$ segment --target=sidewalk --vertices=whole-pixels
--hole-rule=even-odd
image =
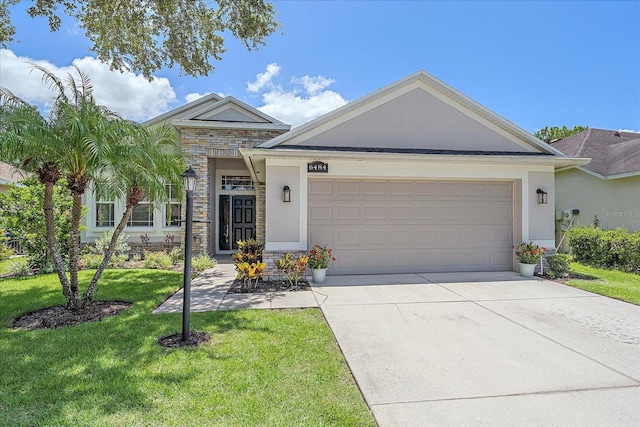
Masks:
[[[207,270],[192,281],[191,288],[191,312],[201,312],[221,310],[256,309],[301,308],[319,307],[315,292],[311,291],[287,292],[274,292],[259,294],[226,294],[236,276],[235,265],[228,263],[218,263],[214,269]],[[153,311],[154,314],[163,313],[173,313],[182,312],[184,290],[180,289]]]

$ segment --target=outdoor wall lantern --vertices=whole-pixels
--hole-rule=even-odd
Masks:
[[[184,265],[183,290],[184,294],[183,299],[183,320],[182,341],[188,341],[190,337],[190,299],[191,277],[191,266],[192,244],[193,240],[192,235],[193,213],[193,192],[196,187],[196,183],[197,175],[190,165],[189,169],[182,174],[184,181],[184,187],[186,194],[186,210],[185,233],[185,250]]]
[[[548,193],[539,188],[536,191],[538,200],[538,204],[547,204],[547,195]]]
[[[285,185],[283,189],[283,202],[291,202],[291,191],[289,186],[287,185]]]

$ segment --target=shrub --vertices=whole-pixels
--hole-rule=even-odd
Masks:
[[[205,270],[216,267],[217,262],[215,259],[211,259],[208,255],[203,254],[192,258],[191,265],[191,277],[194,278]]]
[[[175,247],[169,252],[169,256],[173,265],[175,265],[179,263],[184,257],[182,251],[179,247]],[[194,261],[192,257],[192,266]]]
[[[3,261],[9,259],[14,253],[12,249],[4,244],[0,242],[0,261]],[[1,233],[3,231],[1,230],[0,230]]]
[[[100,265],[103,259],[103,255],[90,253],[86,253],[79,256],[79,269],[97,269]]]
[[[567,275],[570,269],[570,259],[569,255],[565,254],[554,254],[546,258],[547,262],[547,267],[545,271],[550,276],[555,278],[568,276]]]
[[[104,255],[108,248],[113,235],[116,230],[110,230],[103,233],[101,237],[94,242],[93,244],[87,245],[85,250],[90,253],[95,254]],[[127,242],[129,236],[125,233],[121,233],[118,237],[113,253],[113,257],[125,254],[130,250],[130,246]]]
[[[163,252],[145,252],[145,255],[143,264],[145,268],[154,269],[169,269],[172,265],[171,257],[167,253]]]
[[[238,248],[236,253],[232,257],[235,264],[244,263],[254,264],[262,261],[262,257],[263,245],[258,243],[255,239],[250,238],[245,241],[241,240],[237,241]]]
[[[22,181],[23,187],[11,187],[8,192],[0,195],[0,228],[11,230],[14,239],[18,241],[22,249],[26,254],[31,268],[45,271],[53,265],[46,238],[45,223],[42,208],[42,202],[44,195],[44,188],[34,176]],[[66,186],[66,180],[62,179],[54,187],[53,203],[55,208],[54,216],[56,235],[60,252],[65,260],[67,258],[68,250],[69,233],[71,225],[71,213],[72,198]]]
[[[306,272],[307,264],[309,260],[309,256],[300,256],[296,261],[291,253],[285,253],[281,258],[275,261],[276,268],[285,274],[291,286],[297,286],[300,280]]]
[[[245,241],[241,240],[237,242],[238,248],[237,252],[232,256],[237,272],[237,278],[242,280],[245,288],[251,286],[252,280],[255,280],[255,285],[261,278],[267,263],[262,262],[262,257],[263,245],[258,243],[255,239],[250,238]]]
[[[630,272],[640,273],[640,232],[630,233],[624,229],[620,228],[613,230],[602,230],[598,228],[582,227],[575,227],[567,231],[568,242],[571,248],[571,252],[577,262],[597,267],[615,269]]]
[[[28,259],[24,257],[18,257],[11,260],[7,266],[7,271],[9,275],[14,276],[24,276],[28,275],[31,271],[29,267]]]

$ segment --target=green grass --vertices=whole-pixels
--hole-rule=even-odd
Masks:
[[[606,296],[635,304],[640,306],[640,275],[618,271],[591,267],[576,263],[571,263],[571,271],[578,274],[592,277],[594,280],[570,279],[567,284],[574,287]]]
[[[210,343],[196,348],[164,349],[157,344],[158,338],[181,330],[181,314],[151,315],[151,311],[181,285],[181,273],[144,270],[107,270],[97,298],[132,301],[134,305],[120,315],[97,322],[51,330],[28,331],[10,329],[11,319],[23,313],[64,302],[55,275],[16,279],[0,279],[0,377],[2,385],[0,396],[0,425],[115,426],[374,426],[375,422],[362,398],[330,331],[319,309],[291,310],[251,310],[224,312],[192,313],[191,330],[207,331],[213,339]],[[83,270],[81,277],[86,281],[91,273]]]

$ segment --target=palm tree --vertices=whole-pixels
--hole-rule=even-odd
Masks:
[[[48,84],[56,93],[51,113],[61,133],[59,141],[64,149],[57,160],[64,172],[68,187],[72,196],[71,226],[69,240],[69,292],[66,305],[73,310],[83,305],[79,294],[78,263],[80,248],[80,224],[82,213],[82,197],[91,181],[102,174],[114,160],[115,153],[114,149],[118,144],[123,131],[135,125],[123,119],[103,106],[97,104],[93,96],[93,87],[88,76],[77,67],[74,67],[80,78],[78,83],[71,73],[63,80],[45,68],[33,64],[33,68],[41,71],[43,82]]]
[[[60,127],[53,116],[48,120],[43,117],[36,108],[22,100],[4,87],[0,87],[0,159],[6,162],[38,176],[39,182],[44,186],[43,209],[47,242],[62,288],[63,295],[69,302],[70,288],[69,281],[65,273],[65,266],[55,233],[53,196],[55,183],[62,177],[62,169],[59,161],[62,145],[60,141]]]
[[[45,196],[43,205],[47,226],[48,244],[54,255],[55,266],[62,286],[67,308],[76,309],[84,304],[79,294],[78,263],[80,244],[80,224],[82,213],[82,196],[93,180],[104,175],[111,165],[118,164],[117,151],[121,138],[137,125],[122,118],[97,103],[93,97],[93,87],[88,76],[75,66],[75,70],[79,77],[79,82],[70,74],[63,80],[45,68],[34,64],[31,68],[40,71],[43,83],[48,84],[54,94],[48,120],[43,119],[34,107],[30,106],[5,89],[1,92],[6,114],[3,126],[11,131],[3,139],[2,158],[14,164],[18,162],[36,172],[45,186]],[[64,264],[57,248],[54,229],[52,195],[53,185],[60,177],[64,177],[72,196],[71,229],[69,239],[69,277],[66,276]]]
[[[149,129],[139,126],[129,128],[127,133],[123,134],[119,144],[114,147],[113,161],[105,171],[105,175],[96,181],[96,193],[105,196],[110,199],[119,198],[124,198],[126,208],[120,221],[114,231],[109,246],[99,267],[96,271],[84,297],[85,302],[92,300],[94,291],[103,272],[110,260],[119,237],[130,219],[133,210],[145,197],[157,203],[165,202],[168,197],[165,185],[170,183],[179,188],[182,184],[182,173],[185,169],[185,163],[180,153],[175,131],[170,125],[161,125]]]

